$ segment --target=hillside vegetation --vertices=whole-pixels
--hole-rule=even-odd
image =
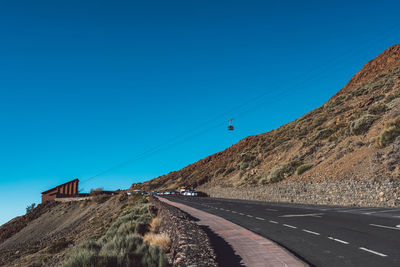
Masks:
[[[322,106],[308,113],[296,120],[271,131],[254,136],[250,136],[223,151],[207,157],[184,168],[159,177],[139,185],[146,190],[176,189],[180,185],[189,185],[207,192],[212,195],[229,197],[220,188],[230,187],[236,195],[231,197],[252,198],[270,200],[261,193],[269,194],[269,188],[286,185],[287,190],[281,192],[282,200],[315,203],[321,200],[314,198],[306,201],[291,195],[300,190],[307,190],[304,184],[320,183],[327,184],[335,184],[336,191],[347,190],[349,184],[357,183],[362,185],[359,190],[368,184],[377,187],[375,200],[383,202],[391,201],[389,205],[398,205],[400,201],[399,192],[391,189],[389,197],[386,192],[381,194],[380,183],[390,180],[389,187],[395,186],[400,179],[399,159],[400,141],[398,137],[400,133],[400,45],[395,45],[385,51],[380,55],[366,64],[349,82],[346,86]],[[358,204],[362,203],[342,202],[331,199],[322,202],[329,204]],[[252,190],[257,190],[261,192],[257,197],[250,197],[248,193]],[[340,184],[347,186],[341,189]]]
[[[156,207],[148,203],[147,199],[141,196],[133,196],[129,198],[122,195],[111,197],[104,195],[97,195],[90,200],[67,202],[63,203],[52,201],[40,205],[27,215],[16,218],[1,227],[2,238],[0,242],[0,266],[161,266],[168,266],[167,258],[163,249],[168,250],[169,238],[164,236],[163,242],[160,242],[160,235],[154,225],[153,221],[156,217]],[[152,238],[146,236],[151,234]]]

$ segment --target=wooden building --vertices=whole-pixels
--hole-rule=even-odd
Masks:
[[[56,198],[69,197],[77,196],[79,194],[78,191],[78,185],[79,181],[78,179],[74,179],[74,180],[68,182],[57,186],[53,188],[46,191],[42,192],[42,203],[46,201],[53,200]]]

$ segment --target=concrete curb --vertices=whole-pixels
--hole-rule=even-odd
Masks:
[[[196,222],[200,225],[208,226],[214,233],[224,239],[242,259],[242,264],[249,267],[258,267],[297,266],[307,266],[307,265],[271,241],[225,219],[188,206],[180,203],[173,202],[163,198],[159,197],[159,200],[176,207],[188,213],[200,221]]]

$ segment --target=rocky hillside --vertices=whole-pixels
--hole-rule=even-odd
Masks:
[[[271,188],[279,185],[323,183],[331,182],[347,184],[353,181],[374,184],[389,179],[389,184],[400,180],[399,160],[400,156],[400,141],[397,137],[400,133],[400,45],[394,45],[369,62],[349,81],[347,85],[322,106],[308,113],[296,120],[266,133],[248,137],[223,151],[205,158],[182,169],[154,179],[140,185],[143,189],[150,190],[175,189],[180,185],[189,185],[217,195],[215,188],[230,187],[244,191],[248,188]],[[391,190],[390,197],[383,199],[391,199],[394,205],[398,205],[400,198],[399,192]],[[331,204],[360,204],[351,203],[327,202]],[[382,197],[378,185],[377,200]]]
[[[86,200],[63,202],[52,201],[41,204],[26,215],[17,217],[0,227],[0,266],[62,266],[66,267],[87,266],[132,266],[136,267],[145,266],[217,266],[217,258],[211,242],[206,233],[193,219],[174,207],[168,205],[148,196],[134,195],[129,196],[122,194],[112,196],[99,194]]]

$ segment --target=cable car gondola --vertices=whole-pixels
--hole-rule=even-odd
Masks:
[[[228,130],[233,131],[234,130],[234,126],[232,124],[232,120],[235,120],[233,118],[229,120]]]

